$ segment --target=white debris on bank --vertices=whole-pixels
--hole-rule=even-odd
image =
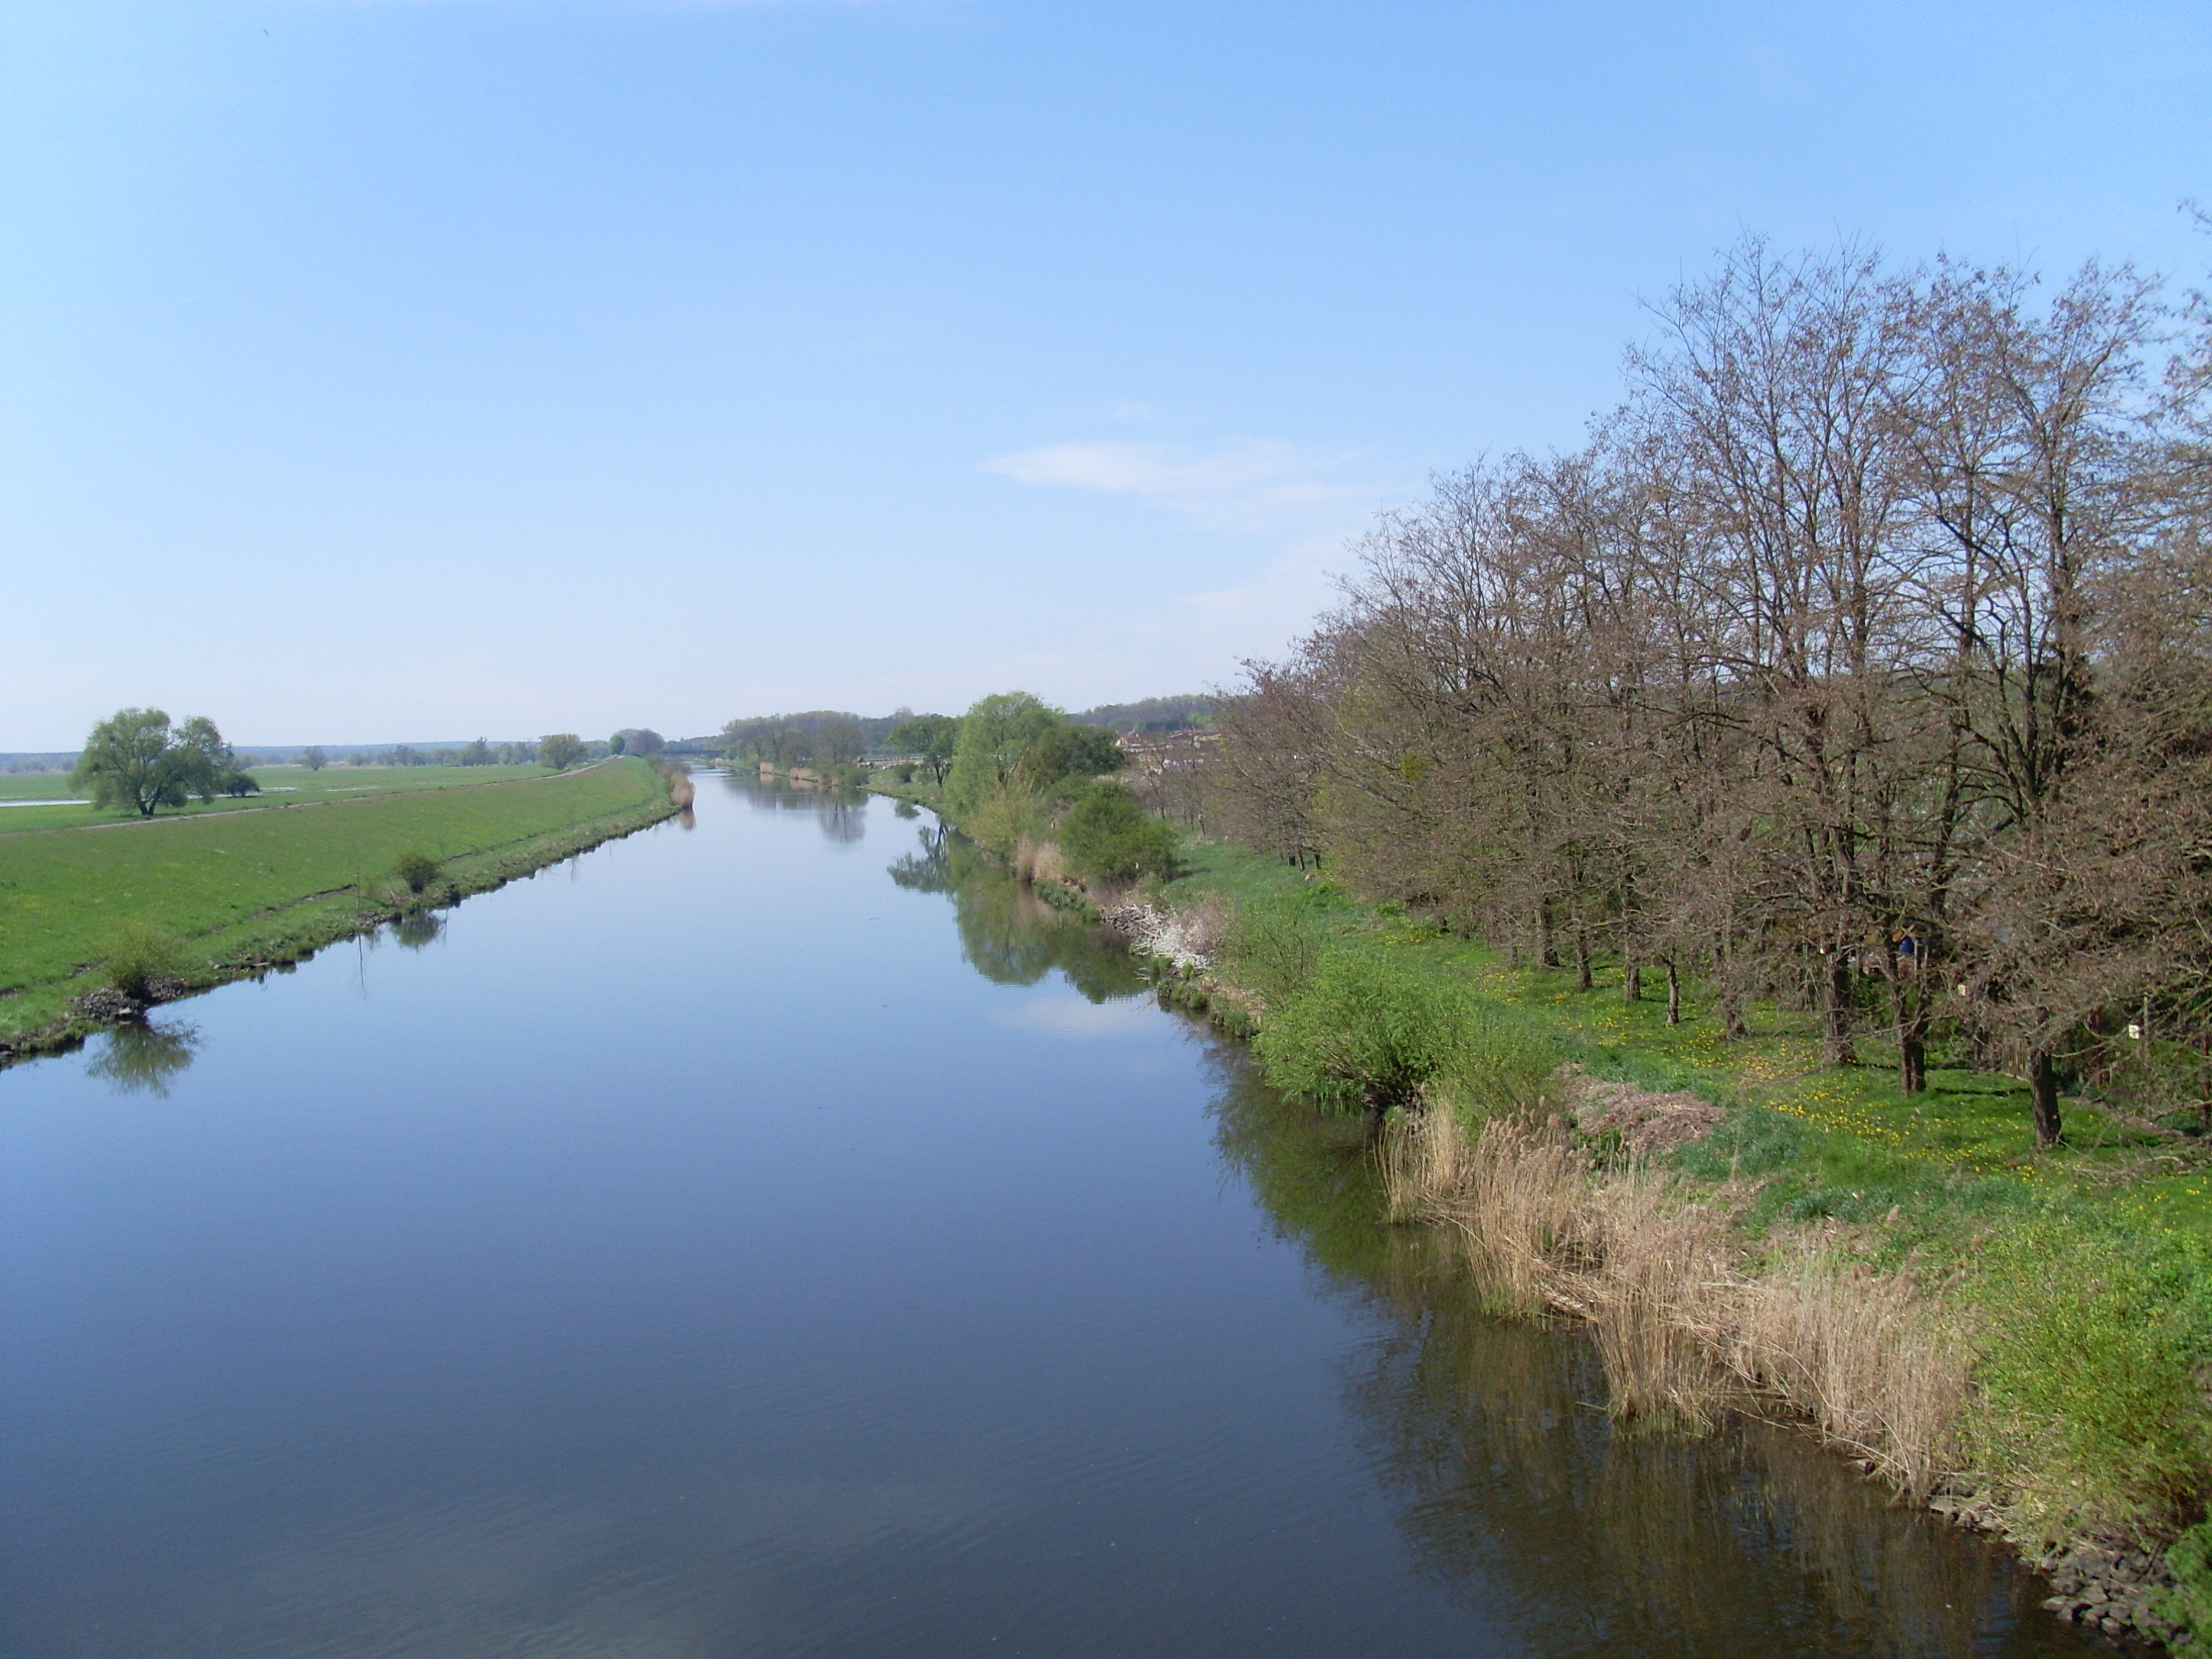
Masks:
[[[1102,925],[1123,938],[1132,951],[1164,959],[1187,975],[1206,972],[1212,967],[1211,954],[1213,918],[1200,910],[1168,911],[1139,902],[1117,906],[1103,913]]]

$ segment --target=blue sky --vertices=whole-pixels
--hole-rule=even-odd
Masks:
[[[586,0],[12,0],[0,21],[0,750],[74,747],[92,720],[131,702],[212,715],[240,741],[335,743],[655,727],[687,734],[774,707],[951,708],[1015,684],[1073,706],[1219,684],[1298,631],[1371,515],[1487,448],[1569,446],[1617,393],[1619,356],[1654,298],[1746,228],[1793,244],[1863,235],[1905,259],[1944,252],[2062,272],[2093,252],[2200,282],[2212,252],[2175,207],[2212,192],[2212,13],[2200,4],[1820,4],[1037,3],[957,0],[721,4]]]

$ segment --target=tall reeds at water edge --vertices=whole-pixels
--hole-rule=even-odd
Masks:
[[[1852,1260],[1832,1236],[1804,1231],[1767,1239],[1756,1261],[1732,1229],[1729,1192],[1697,1192],[1637,1161],[1608,1169],[1557,1119],[1524,1112],[1488,1115],[1468,1128],[1442,1091],[1413,1110],[1391,1115],[1376,1152],[1392,1219],[1433,1223],[1452,1229],[1487,1305],[1510,1315],[1570,1314],[1590,1322],[1611,1386],[1613,1409],[1624,1415],[1664,1413],[1702,1425],[1727,1408],[1789,1415],[1865,1459],[1904,1492],[1923,1498],[1960,1462],[1960,1424],[1967,1396],[1968,1350],[1952,1313],[1905,1273],[1883,1274]]]

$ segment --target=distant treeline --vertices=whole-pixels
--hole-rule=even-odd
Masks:
[[[1121,732],[1161,733],[1206,726],[1210,724],[1220,705],[1219,698],[1196,694],[1145,699],[1132,703],[1104,705],[1067,716],[1075,724],[1106,726]]]
[[[866,759],[912,758],[912,746],[894,739],[894,729],[916,720],[954,718],[917,714],[909,708],[902,708],[888,715],[866,716],[848,711],[815,710],[744,718],[729,721],[719,734],[671,740],[665,747],[672,754],[765,760],[775,764],[841,764]],[[1219,701],[1210,696],[1190,694],[1111,704],[1058,717],[1072,724],[1106,727],[1119,732],[1164,732],[1203,726],[1212,720]]]
[[[530,764],[538,759],[538,744],[528,741],[492,743],[483,738],[471,742],[416,745],[403,744],[366,745],[343,750],[317,745],[262,745],[238,755],[243,766],[302,765],[319,767],[338,762],[352,765],[431,765]],[[76,766],[82,751],[0,754],[0,771],[12,774],[65,772]],[[586,744],[587,757],[597,758],[609,751],[607,744]]]
[[[1886,1033],[1909,1091],[1923,1087],[1930,1043],[2030,1080],[2040,1139],[2057,1137],[2060,1089],[2094,1082],[2212,1115],[2212,314],[2202,296],[2172,307],[2136,271],[2089,266],[2051,293],[2021,273],[1949,264],[1901,270],[1857,250],[1785,258],[1752,240],[1657,306],[1658,342],[1627,355],[1625,401],[1575,453],[1502,456],[1439,480],[1429,501],[1387,518],[1363,544],[1343,601],[1285,661],[1258,664],[1173,782],[1208,828],[1293,860],[1325,859],[1337,880],[1549,964],[1617,961],[1630,998],[1648,972],[1697,973],[1716,989],[1729,1033],[1754,995],[1818,1010],[1829,1061],[1850,1063],[1859,1035]]]
[[[829,710],[731,721],[719,738],[719,753],[730,765],[765,764],[781,770],[805,769],[826,785],[857,786],[872,756],[898,782],[936,786],[933,803],[978,845],[1011,865],[1024,879],[1073,878],[1117,884],[1166,873],[1172,867],[1176,836],[1113,776],[1127,763],[1115,722],[1071,716],[1026,692],[986,696],[961,716],[901,711],[880,721]],[[1200,698],[1176,698],[1096,711],[1187,723]]]
[[[532,764],[539,759],[540,744],[526,741],[492,743],[482,738],[463,744],[423,748],[402,744],[380,748],[350,750],[343,758],[350,766],[467,766]],[[291,756],[292,763],[319,766],[328,763],[321,749],[311,746]],[[601,742],[583,744],[586,757],[595,758],[608,753],[608,745]],[[276,757],[272,750],[268,757],[273,762]]]

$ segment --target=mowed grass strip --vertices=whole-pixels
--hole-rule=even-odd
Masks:
[[[60,981],[100,957],[106,936],[124,917],[141,917],[189,941],[221,932],[263,914],[387,878],[402,853],[418,849],[445,863],[639,809],[664,792],[660,780],[642,763],[623,760],[573,773],[472,787],[428,787],[249,811],[125,821],[0,836],[0,996]]]

